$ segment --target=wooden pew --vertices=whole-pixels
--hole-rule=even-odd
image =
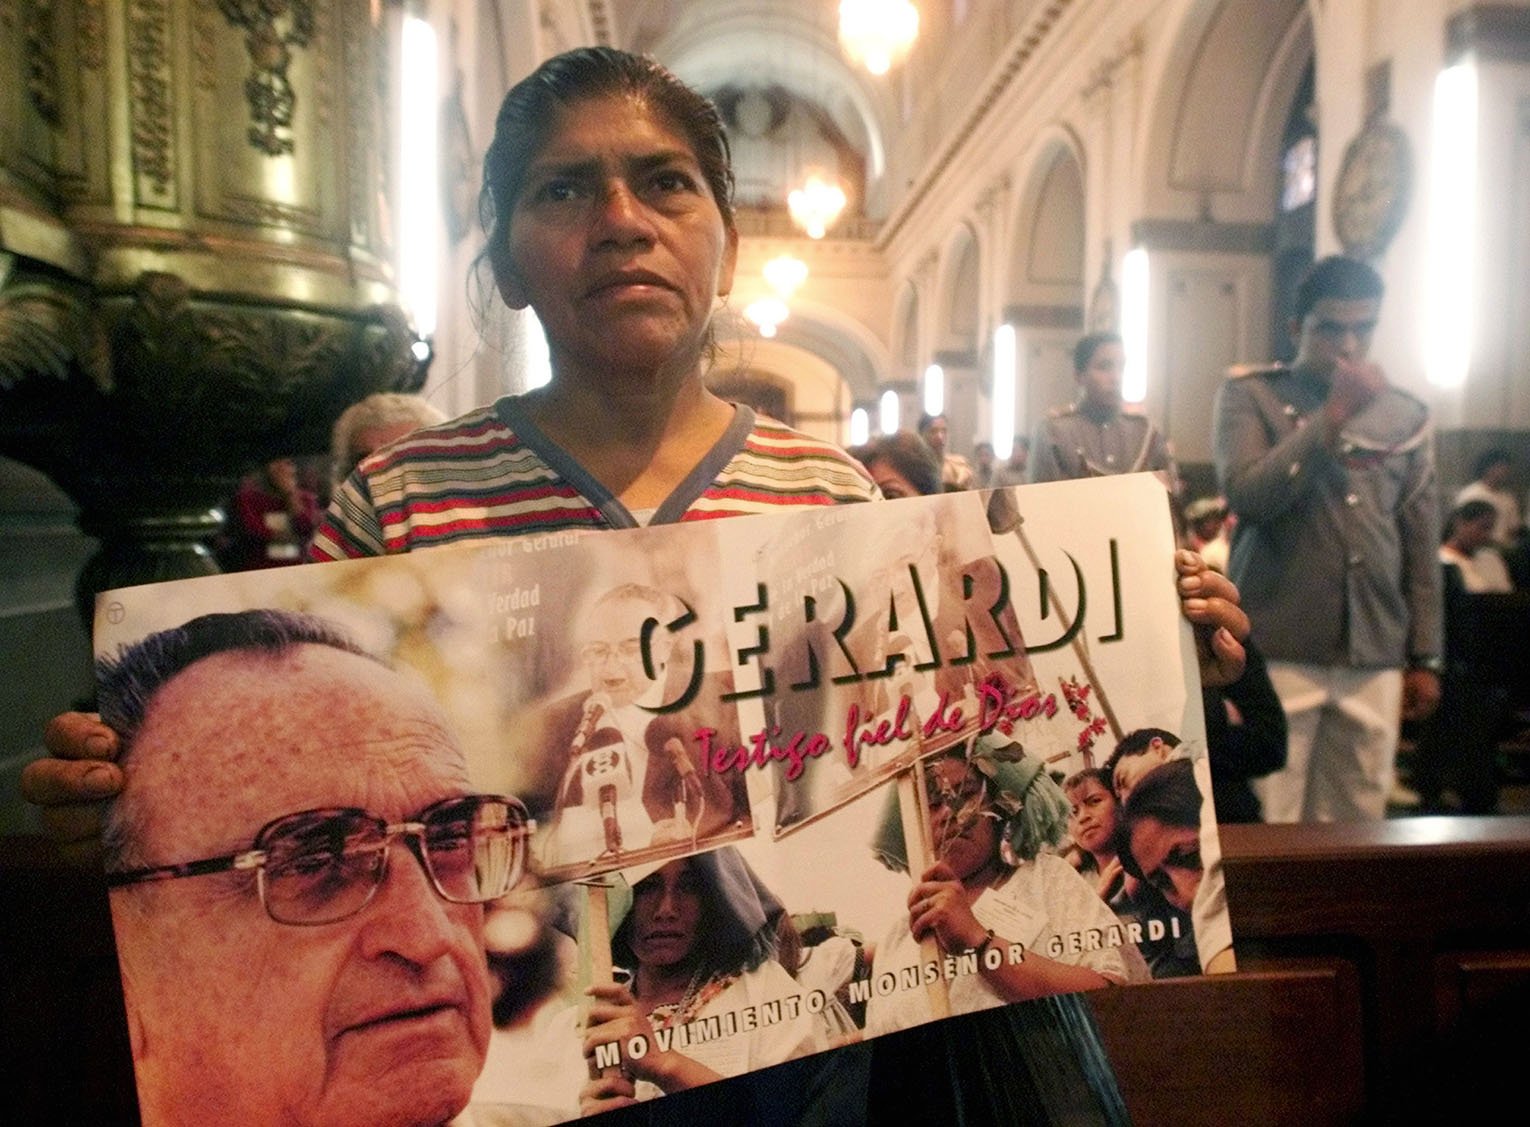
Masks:
[[[1138,1124],[1449,1122],[1492,1109],[1506,1095],[1523,1108],[1517,1081],[1530,1063],[1523,1023],[1530,1019],[1530,818],[1416,818],[1369,824],[1221,827],[1229,903],[1241,970],[1238,976],[1166,982],[1090,996],[1129,1109]]]
[[[1523,1022],[1530,1021],[1530,818],[1419,818],[1362,826],[1223,826],[1223,850],[1240,974],[1169,981],[1094,993],[1088,997],[1133,1118],[1138,1125],[1447,1122],[1492,1109],[1507,1090],[1523,1106],[1516,1082],[1530,1064]],[[6,1121],[33,1124],[134,1124],[136,1111],[114,950],[101,879],[64,866],[47,843],[31,838],[0,838],[0,1052],[7,1066]]]

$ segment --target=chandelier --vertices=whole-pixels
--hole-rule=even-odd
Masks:
[[[806,262],[789,254],[783,254],[767,261],[762,268],[762,273],[767,283],[783,301],[790,299],[806,280],[809,271]]]
[[[785,302],[775,297],[765,297],[750,303],[744,310],[744,317],[756,326],[762,337],[771,338],[776,335],[777,328],[789,315],[789,309]]]
[[[841,0],[839,34],[841,46],[852,61],[862,65],[873,75],[884,75],[895,64],[907,57],[918,34],[919,17],[918,8],[909,0]]]
[[[843,189],[833,181],[816,172],[810,172],[802,187],[792,190],[788,197],[788,209],[792,219],[811,239],[822,239],[846,206],[847,198]]]

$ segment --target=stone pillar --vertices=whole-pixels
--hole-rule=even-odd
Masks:
[[[425,372],[409,351],[415,337],[396,306],[390,266],[392,44],[397,5],[359,0],[39,0],[21,4],[0,1],[0,452],[41,469],[80,505],[82,528],[103,544],[80,578],[82,599],[103,587],[215,572],[202,541],[222,522],[217,507],[248,468],[278,455],[323,451],[332,421],[345,406],[376,390],[417,390]]]

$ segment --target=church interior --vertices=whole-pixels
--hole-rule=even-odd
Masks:
[[[735,286],[719,308],[709,388],[847,449],[944,414],[955,453],[989,443],[999,463],[1074,397],[1073,345],[1085,332],[1121,333],[1126,409],[1152,418],[1174,452],[1184,500],[1216,495],[1213,403],[1230,370],[1292,360],[1291,299],[1313,261],[1340,252],[1374,265],[1387,287],[1370,354],[1392,383],[1427,405],[1442,496],[1455,497],[1486,450],[1507,451],[1520,497],[1530,486],[1530,0],[923,0],[866,7],[918,10],[915,34],[847,34],[832,0],[12,0],[0,3],[0,835],[0,1004],[25,1122],[136,1122],[109,921],[98,877],[62,863],[17,786],[51,716],[92,700],[89,618],[96,591],[212,572],[230,501],[249,473],[285,457],[322,482],[335,418],[373,392],[414,393],[450,418],[546,380],[547,350],[536,318],[491,300],[478,188],[502,94],[549,56],[595,44],[650,55],[716,103],[732,143],[739,241]],[[1523,1053],[1516,1003],[1530,1001],[1530,668],[1522,668],[1524,726],[1504,736],[1498,816],[1419,817],[1400,796],[1385,823],[1224,827],[1222,841],[1239,972],[1100,992],[1090,1008],[1132,1120],[1141,1124],[1414,1122],[1489,1104]],[[1504,626],[1505,661],[1523,649]]]

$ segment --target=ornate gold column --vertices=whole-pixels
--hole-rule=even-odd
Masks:
[[[323,450],[334,418],[346,405],[376,390],[417,390],[425,371],[409,352],[415,338],[393,302],[389,239],[391,6],[379,0],[0,0],[0,452],[42,469],[80,505],[82,528],[103,544],[81,578],[82,595],[104,587],[215,571],[202,542],[222,521],[216,509],[246,469],[280,454]]]

